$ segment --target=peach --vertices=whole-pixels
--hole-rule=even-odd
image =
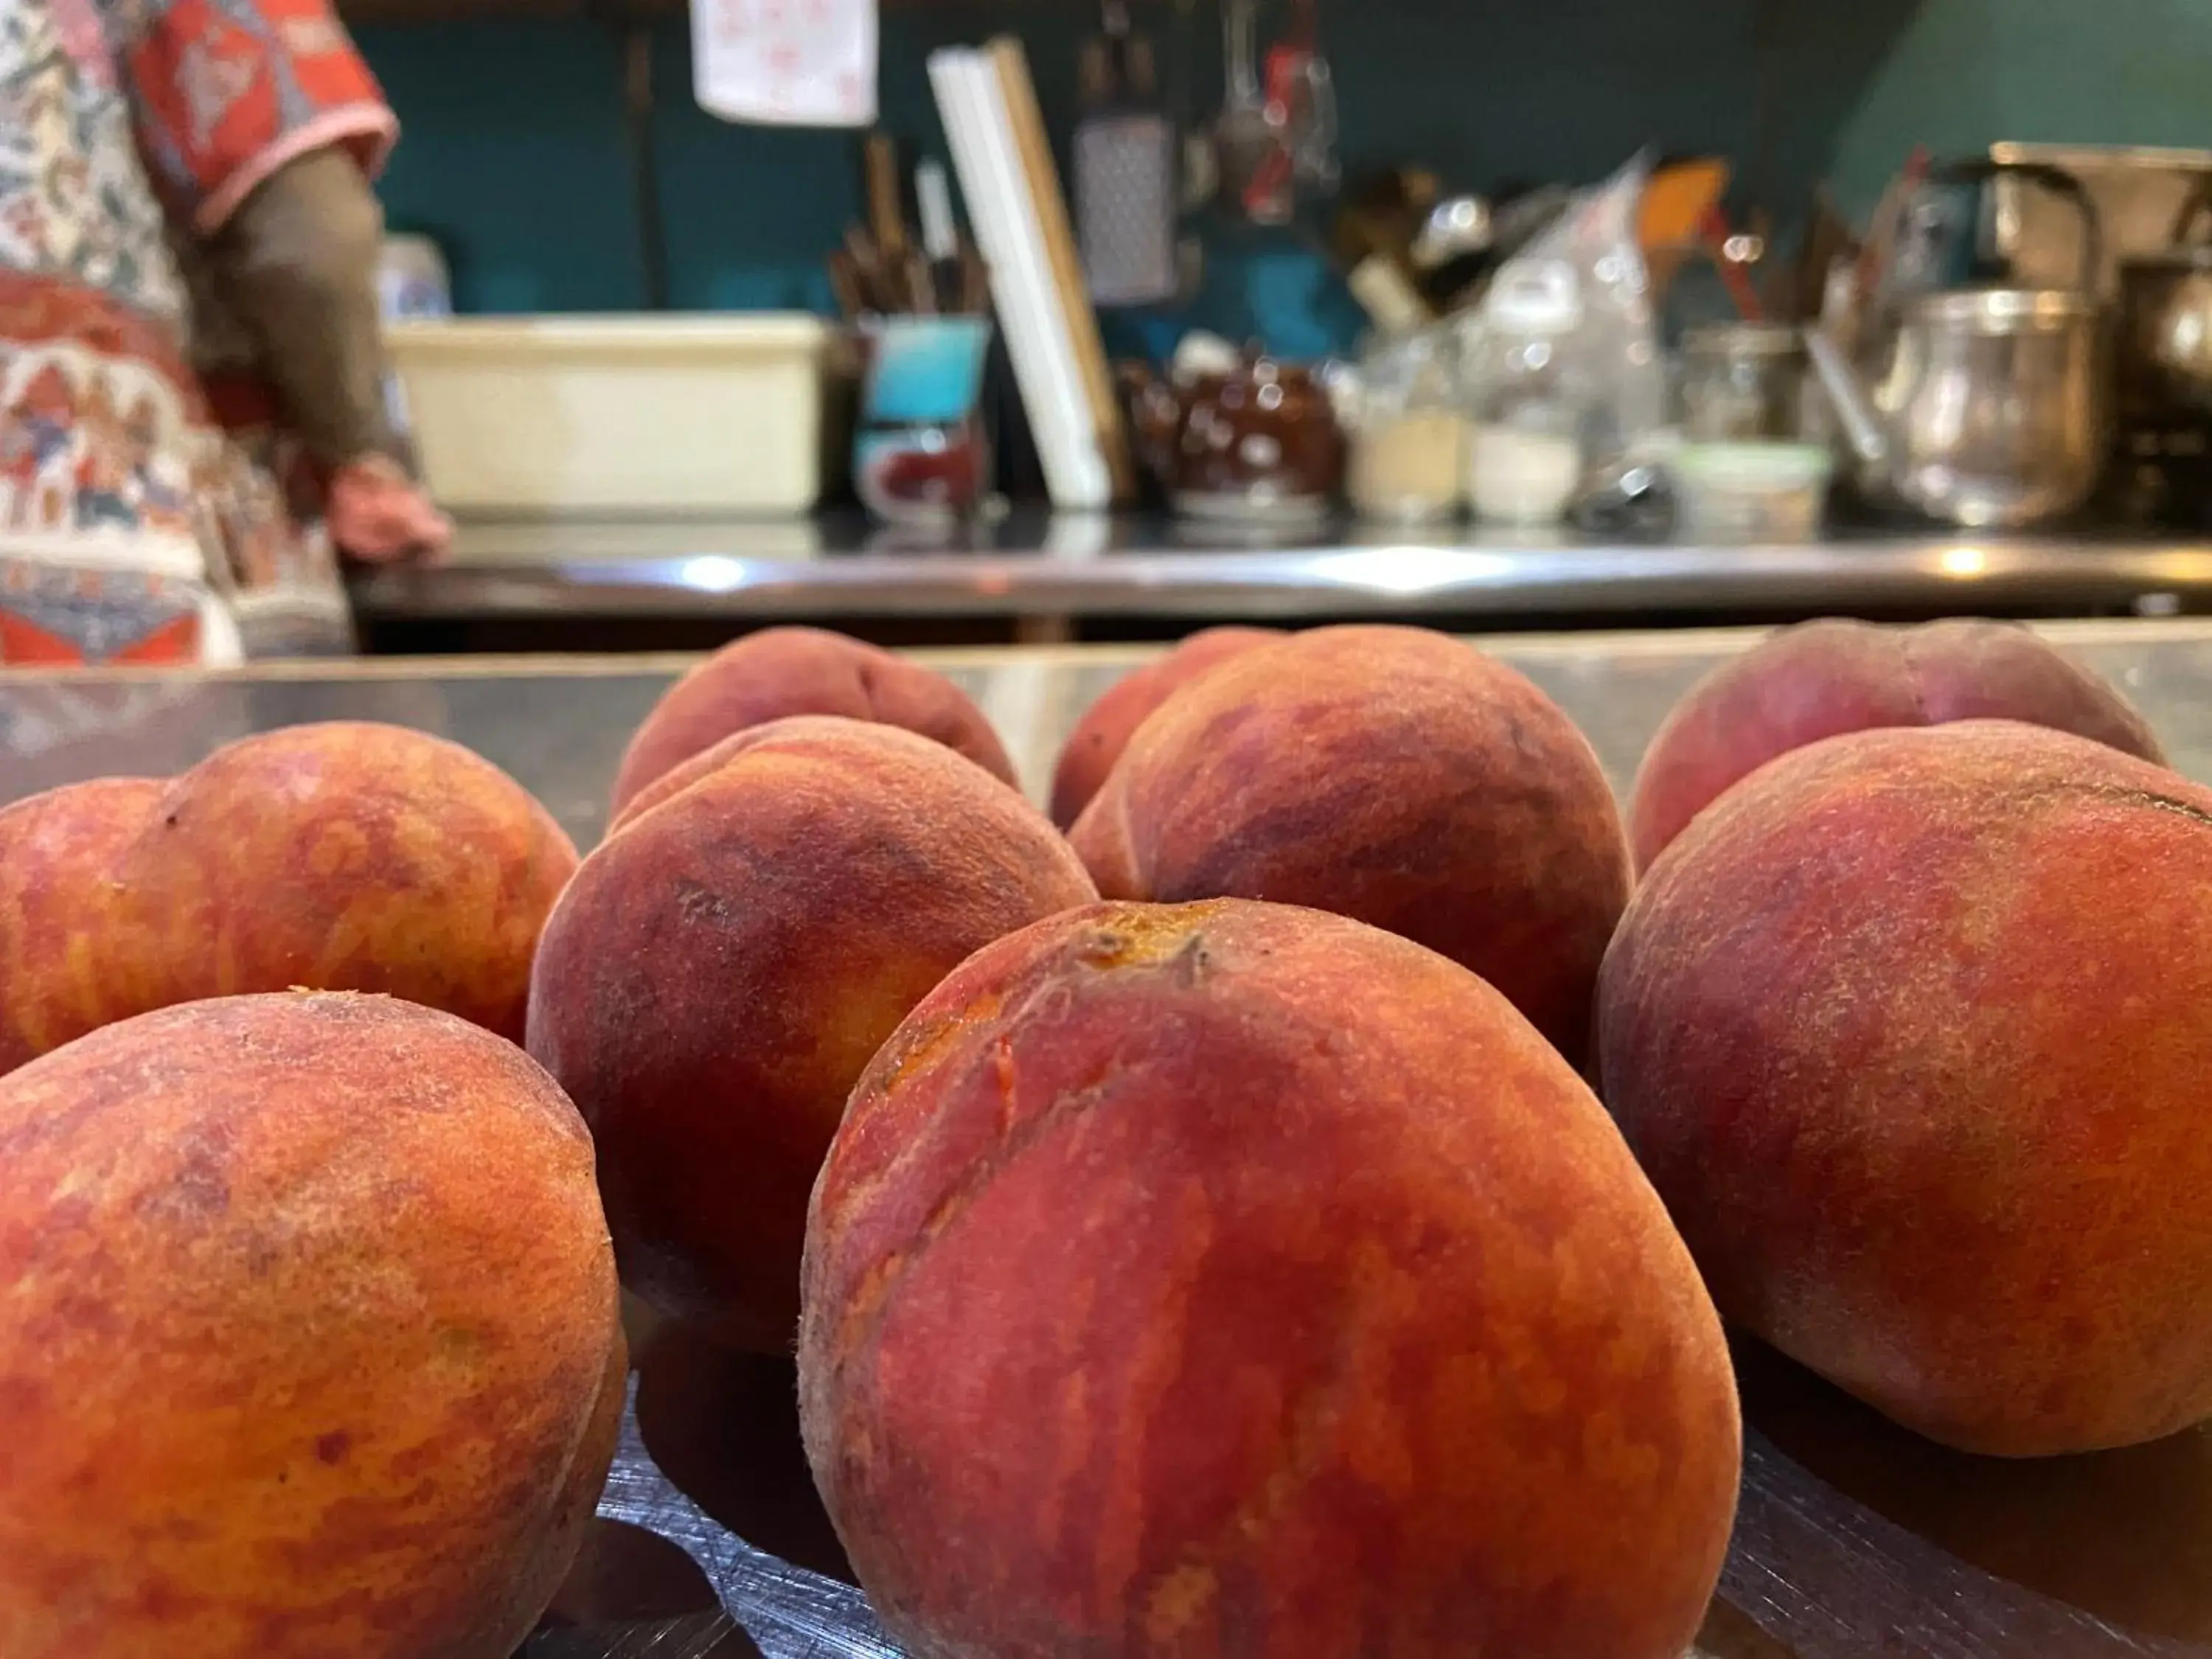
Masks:
[[[1278,629],[1224,626],[1192,634],[1162,657],[1131,672],[1109,688],[1089,708],[1066,744],[1057,764],[1051,794],[1051,818],[1063,830],[1072,825],[1103,784],[1137,729],[1174,693],[1217,664],[1283,637]]]
[[[107,940],[108,965],[137,1004],[127,1013],[202,998],[297,988],[384,993],[456,1014],[516,1042],[521,1038],[532,956],[544,921],[577,864],[574,848],[545,809],[504,773],[463,747],[406,728],[341,721],[285,728],[232,743],[172,782],[152,807],[137,837],[115,853],[102,875],[106,891],[118,896],[125,922]]]
[[[1583,1058],[1595,971],[1630,889],[1629,861],[1613,799],[1595,753],[1565,715],[1522,676],[1461,643],[1425,629],[1363,626],[1318,629],[1235,656],[1170,698],[1139,730],[1071,836],[1104,896],[1166,902],[1229,896],[1307,906],[1362,920],[1432,947],[1487,979],[1573,1060]]]
[[[673,768],[632,796],[612,817],[607,832],[610,837],[656,807],[684,793],[703,779],[722,769],[729,762],[766,742],[781,745],[807,732],[835,738],[848,733],[852,722],[840,716],[793,716],[736,732]]]
[[[1964,722],[1833,738],[1775,761],[1722,797],[1658,860],[1627,913],[1601,977],[1598,1053],[1605,1097],[1694,1252],[1723,1313],[1919,1433],[1968,1451],[2014,1455],[2081,1451],[2147,1441],[2212,1416],[2212,1140],[2203,1133],[2203,1079],[2212,1073],[2212,791],[2091,740],[2011,722]]]
[[[110,969],[110,931],[123,927],[121,896],[106,878],[142,832],[166,786],[157,780],[115,778],[66,786],[0,810],[0,1074],[136,1009],[125,1006],[126,997]]]
[[[528,1044],[581,1108],[600,1147],[602,1182],[626,1283],[666,1311],[711,1319],[725,1341],[787,1352],[795,1321],[806,1199],[854,1079],[910,1008],[967,955],[1012,930],[1096,896],[1075,855],[1034,808],[981,768],[928,739],[891,727],[823,717],[763,727],[715,770],[628,823],[586,860],[546,927],[532,984]]]
[[[988,720],[965,693],[945,676],[857,639],[820,629],[787,627],[766,629],[742,637],[691,669],[663,696],[634,737],[622,762],[611,803],[617,814],[642,789],[670,770],[733,733],[790,716],[819,714],[880,723],[918,733],[965,756],[1010,785],[1017,781],[1014,768]]]
[[[199,1002],[106,1026],[0,1080],[0,1284],[8,1286],[0,1357],[0,1650],[13,1659],[506,1659],[554,1595],[592,1513],[615,1448],[625,1375],[616,1279],[584,1126],[550,1079],[513,1046],[450,1016],[384,998],[302,993]]]
[[[1822,738],[1864,729],[1931,726],[1978,717],[2012,720],[2075,733],[2148,760],[2165,762],[2155,736],[2124,695],[2024,626],[1978,619],[1956,619],[1911,627],[1883,626],[1832,618],[1781,629],[1702,678],[1677,704],[1654,738],[1635,781],[1628,817],[1638,870],[1645,869],[1694,817],[1732,785],[1776,757]]]
[[[1596,1100],[1556,1052],[1492,989],[1437,954],[1352,921],[1284,907],[1227,901],[1178,907],[1106,904],[1054,918],[980,952],[922,1002],[860,1079],[812,1200],[799,1358],[803,1431],[818,1485],[872,1603],[909,1653],[932,1656],[1327,1659],[1357,1652],[1411,1659],[1678,1659],[1705,1613],[1728,1542],[1741,1454],[1735,1393],[1718,1322],[1677,1235]]]

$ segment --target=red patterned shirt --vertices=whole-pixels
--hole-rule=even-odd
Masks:
[[[379,169],[396,135],[396,123],[372,75],[324,0],[105,0],[142,147],[161,193],[174,212],[202,235],[217,230],[252,188],[288,161],[336,143],[351,147],[372,177]]]
[[[394,136],[393,117],[324,0],[6,0],[0,7],[0,102],[24,117],[0,127],[0,661],[217,660],[236,653],[239,631],[287,645],[345,638],[343,590],[323,534],[295,520],[269,465],[265,433],[246,444],[223,428],[193,368],[221,319],[186,297],[178,255],[219,227],[253,188],[292,158],[337,143],[374,168]]]

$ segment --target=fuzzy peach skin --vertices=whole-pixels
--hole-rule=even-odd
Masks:
[[[765,744],[786,750],[793,741],[811,735],[836,739],[850,734],[854,722],[842,716],[793,716],[732,734],[663,775],[635,795],[611,817],[607,833],[611,836],[665,803],[689,792],[696,783],[718,772],[738,757]]]
[[[121,855],[139,836],[166,786],[156,780],[114,778],[59,787],[0,810],[0,1074],[132,1011],[111,968],[116,932],[133,925],[123,912],[123,895],[106,879]]]
[[[1679,1659],[1707,1607],[1730,1532],[1741,1453],[1736,1395],[1717,1318],[1667,1216],[1595,1098],[1554,1050],[1489,987],[1435,953],[1358,923],[1311,911],[1228,900],[1175,908],[1108,903],[1048,920],[975,957],[921,1004],[860,1081],[812,1200],[799,1359],[803,1429],[816,1480],[872,1603],[915,1659]]]
[[[1103,784],[1138,727],[1175,692],[1220,662],[1284,637],[1281,629],[1224,626],[1193,633],[1161,658],[1134,671],[1109,688],[1089,708],[1066,744],[1056,767],[1050,799],[1053,822],[1065,830],[1073,824]]]
[[[2212,1074],[2212,790],[2087,739],[2006,721],[1838,737],[1778,760],[1720,799],[1656,862],[1626,917],[1601,975],[1598,1050],[1606,1097],[1698,1260],[1723,1313],[1920,1433],[1968,1451],[2017,1456],[2081,1451],[2148,1441],[2212,1416],[2212,1139],[2204,1133],[2204,1079]]]
[[[555,1593],[588,1522],[613,1452],[625,1371],[614,1267],[583,1124],[549,1079],[514,1047],[459,1019],[386,998],[301,993],[198,1002],[105,1027],[0,1080],[0,1650],[12,1659],[506,1659]]]
[[[369,723],[343,722],[291,726],[230,744],[167,785],[129,843],[117,848],[94,884],[121,914],[101,949],[124,1014],[210,997],[302,988],[383,993],[453,1013],[516,1042],[522,1036],[530,965],[538,932],[578,861],[573,844],[544,808],[502,771],[459,745],[408,729]]]
[[[1171,697],[1140,729],[1070,837],[1106,897],[1171,902],[1225,896],[1310,906],[1367,921],[1440,951],[1488,980],[1574,1061],[1583,1059],[1595,971],[1630,890],[1629,860],[1613,799],[1593,750],[1566,716],[1524,677],[1457,641],[1426,629],[1360,626],[1320,629],[1240,654]]]
[[[2012,720],[2074,733],[2161,764],[2164,752],[2142,716],[2121,692],[2022,625],[1959,618],[1916,626],[1886,626],[1831,618],[1781,629],[1698,681],[1670,713],[1647,750],[1634,785],[1629,814],[1631,843],[1640,872],[1714,799],[1769,760],[1821,738],[1865,729],[1931,726],[1977,718]]]
[[[627,1284],[667,1311],[708,1317],[736,1345],[787,1352],[795,1325],[806,1199],[855,1078],[911,1007],[967,955],[1009,932],[1096,896],[1079,862],[1039,812],[978,766],[922,737],[887,726],[818,717],[763,728],[716,770],[627,823],[588,859],[545,929],[532,991],[529,1047],[579,1103],[598,1140],[605,1194]]]
[[[664,696],[635,734],[622,762],[611,802],[617,814],[655,779],[733,733],[793,715],[832,715],[884,724],[918,733],[965,756],[1010,785],[1018,781],[1015,769],[986,716],[960,689],[945,676],[874,646],[834,632],[805,628],[775,628],[745,635],[691,669]]]

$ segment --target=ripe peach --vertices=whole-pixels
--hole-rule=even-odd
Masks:
[[[547,1077],[512,1046],[452,1017],[381,997],[292,993],[197,1003],[108,1025],[0,1081],[0,1650],[13,1659],[506,1659],[555,1593],[591,1515],[615,1447],[625,1373],[615,1274],[584,1126]]]
[[[834,632],[805,628],[775,628],[745,635],[691,669],[664,696],[635,736],[622,763],[611,803],[617,814],[644,787],[673,768],[733,733],[793,715],[832,715],[880,723],[919,733],[969,757],[1008,784],[1017,782],[1015,769],[985,715],[959,688],[944,676],[874,646]]]
[[[1225,626],[1202,630],[1187,637],[1164,656],[1132,672],[1109,688],[1088,709],[1064,747],[1056,769],[1051,795],[1051,818],[1063,830],[1072,825],[1102,787],[1135,732],[1170,696],[1218,663],[1283,637],[1279,629]]]
[[[889,726],[815,717],[768,726],[682,793],[633,818],[587,860],[546,927],[532,984],[528,1043],[583,1110],[600,1147],[602,1182],[627,1284],[668,1311],[712,1317],[730,1342],[787,1352],[797,1319],[799,1262],[807,1196],[854,1079],[911,1006],[968,954],[1012,930],[1096,896],[1074,854],[1033,807],[979,767],[927,738]]]
[[[912,1654],[996,1659],[1082,1654],[1088,1659],[1322,1659],[1358,1652],[1410,1659],[1679,1659],[1706,1608],[1730,1531],[1741,1449],[1735,1395],[1718,1321],[1666,1215],[1597,1103],[1560,1056],[1487,985],[1434,953],[1361,924],[1308,910],[1227,900],[1180,907],[1105,904],[1055,917],[979,952],[921,1003],[861,1078],[813,1197],[799,1352],[802,1424],[817,1481],[872,1605]]]
[[[384,993],[453,1013],[518,1042],[522,1033],[531,959],[542,924],[577,863],[574,845],[543,807],[504,773],[460,745],[401,727],[340,721],[284,728],[228,744],[167,786],[130,844],[118,849],[103,875],[134,926],[110,937],[107,959],[139,1000],[127,1013],[202,998],[297,988]]]
[[[121,855],[140,836],[166,786],[155,780],[115,778],[63,787],[0,810],[0,1074],[131,1012],[131,992],[116,982],[110,940],[129,925],[122,894],[108,878]]]
[[[2013,720],[2075,733],[2161,764],[2165,757],[2145,720],[2120,692],[2023,626],[1984,620],[1958,619],[1897,628],[1832,618],[1782,629],[1705,677],[1674,708],[1651,743],[1636,780],[1630,808],[1631,840],[1639,872],[1648,866],[1694,817],[1731,785],[1781,754],[1822,738],[1863,729],[1930,726],[1979,717]]]
[[[1601,977],[1598,1053],[1606,1097],[1695,1254],[1723,1313],[1920,1433],[1966,1450],[2018,1456],[2126,1446],[2212,1417],[2212,1141],[2203,1133],[2203,1079],[2212,1073],[2212,791],[2093,741],[2022,724],[1974,721],[1848,734],[1788,754],[1723,794],[1660,859],[1629,909]]]
[[[1613,799],[1595,753],[1564,714],[1522,676],[1464,645],[1429,630],[1365,626],[1322,629],[1243,653],[1186,687],[1144,724],[1071,836],[1104,896],[1167,902],[1229,896],[1308,906],[1368,921],[1437,950],[1487,979],[1572,1060],[1583,1058],[1595,970],[1630,889],[1629,862]]]

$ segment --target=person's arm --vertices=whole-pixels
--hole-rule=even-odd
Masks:
[[[396,136],[396,123],[371,74],[324,0],[174,0],[165,9],[130,7],[118,56],[143,149],[169,208],[201,242],[217,289],[253,340],[259,365],[290,430],[330,479],[328,516],[333,538],[343,549],[369,559],[442,548],[450,529],[404,473],[386,416],[375,283],[384,222],[369,183]],[[228,87],[227,100],[210,104],[209,87]]]
[[[388,422],[383,388],[386,370],[375,283],[383,226],[381,210],[354,159],[340,149],[325,148],[288,162],[253,189],[205,247],[219,290],[254,338],[258,362],[286,414],[286,424],[319,465],[331,471],[369,454],[401,455]]]

